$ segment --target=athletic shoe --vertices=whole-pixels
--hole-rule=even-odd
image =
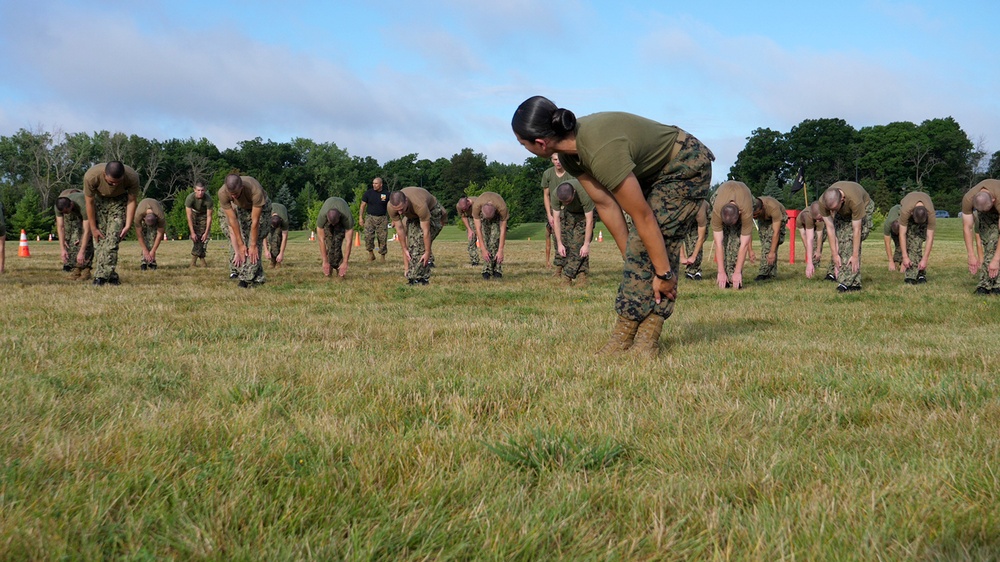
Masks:
[[[692,273],[686,273],[686,277],[690,280],[694,280],[695,279],[695,275]]]
[[[490,278],[490,274],[485,272],[481,274],[484,280],[489,280]]]
[[[836,281],[836,277],[832,274],[828,273],[825,278],[825,280],[832,281]]]
[[[104,278],[94,278],[93,281],[93,285],[98,286],[102,286],[106,284],[108,281]]]
[[[502,279],[503,276],[502,273],[497,272],[499,273],[494,273],[493,276],[494,279]]]
[[[237,279],[238,277],[238,273],[235,272],[231,272],[229,276],[230,279]]]
[[[148,267],[149,266],[145,263],[142,263],[140,266],[141,271],[147,271]]]
[[[907,278],[909,279],[904,279],[904,283],[910,285],[914,285],[918,283],[919,282],[915,279],[911,279]]]
[[[695,272],[693,279],[697,281],[703,280],[702,279],[702,274],[701,272],[697,272],[696,274]]]

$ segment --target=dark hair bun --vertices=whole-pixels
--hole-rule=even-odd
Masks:
[[[558,137],[561,137],[574,130],[576,126],[576,117],[572,111],[562,108],[557,108],[552,115],[552,128]]]

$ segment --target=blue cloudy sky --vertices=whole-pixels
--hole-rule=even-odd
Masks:
[[[449,157],[467,146],[500,162],[522,162],[528,155],[515,141],[508,125],[514,108],[530,95],[543,94],[580,115],[607,110],[628,111],[685,128],[716,152],[715,180],[723,180],[748,135],[759,126],[786,131],[804,119],[839,117],[855,127],[954,116],[972,140],[992,152],[1000,149],[1000,55],[995,27],[1000,19],[1000,3],[995,0],[912,1],[858,0],[823,2],[532,0],[355,1],[95,0],[0,0],[0,134],[8,135],[23,127],[70,132],[108,130],[160,139],[206,137],[222,149],[255,137],[280,141],[301,137],[334,143],[356,156],[371,156],[382,162],[417,152],[421,158]]]

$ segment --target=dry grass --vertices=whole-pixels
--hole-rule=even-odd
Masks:
[[[864,292],[839,296],[831,283],[803,278],[800,265],[781,264],[779,281],[736,292],[718,291],[709,282],[682,282],[677,315],[666,323],[660,360],[594,357],[613,321],[611,306],[621,269],[613,241],[596,244],[590,287],[561,288],[543,271],[543,241],[511,241],[504,281],[487,283],[467,263],[463,242],[437,242],[437,267],[429,287],[405,287],[395,244],[385,266],[356,251],[346,282],[322,279],[315,244],[297,238],[288,244],[289,266],[271,274],[263,290],[241,290],[225,277],[221,243],[210,247],[211,269],[187,269],[187,242],[164,243],[157,272],[139,272],[136,243],[123,244],[120,288],[71,283],[58,271],[56,244],[31,242],[31,260],[8,256],[8,273],[0,279],[0,307],[5,321],[0,353],[0,558],[524,559],[724,559],[747,560],[996,559],[1000,554],[1000,481],[994,470],[1000,454],[1000,389],[995,375],[1000,298],[975,298],[953,222],[938,239],[927,285],[911,287],[885,270],[880,236],[865,244]]]

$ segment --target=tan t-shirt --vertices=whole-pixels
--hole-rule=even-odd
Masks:
[[[482,219],[482,208],[487,204],[492,204],[495,208],[497,212],[494,218],[499,217],[501,221],[507,221],[509,217],[509,211],[505,201],[500,195],[494,192],[485,192],[476,197],[472,207],[472,217]]]
[[[995,201],[994,206],[994,210],[1000,212],[1000,180],[992,179],[987,179],[982,181],[973,187],[963,196],[962,203],[962,214],[970,215],[974,212],[973,203],[975,195],[984,190],[990,192]]]
[[[162,205],[159,201],[151,198],[145,198],[138,203],[135,212],[133,224],[139,225],[144,219],[144,217],[150,209],[158,219],[156,228],[165,228],[165,217]]]
[[[438,204],[436,198],[425,189],[418,187],[407,187],[400,190],[407,198],[410,203],[410,208],[408,212],[403,215],[408,219],[416,219],[422,222],[430,221],[431,217],[430,212]],[[389,216],[390,220],[399,220],[400,214],[395,212],[390,204],[389,209]]]
[[[861,220],[866,216],[866,207],[870,201],[870,197],[866,190],[859,184],[855,182],[845,181],[839,181],[830,186],[833,188],[838,189],[843,193],[844,199],[843,203],[837,215],[846,220],[849,217],[851,221]],[[824,198],[820,197],[819,202],[820,214],[824,217],[831,216],[830,210],[826,206],[824,202]]]
[[[729,180],[721,184],[717,190],[711,216],[711,227],[713,232],[723,232],[723,226],[721,211],[724,206],[733,202],[739,209],[741,224],[741,236],[750,236],[754,229],[752,220],[753,206],[753,197],[748,187],[742,182]]]
[[[773,224],[775,222],[783,223],[787,221],[787,213],[785,207],[775,198],[767,196],[760,196],[763,206],[763,218],[760,219],[762,223],[768,223]]]
[[[82,191],[74,188],[70,188],[62,191],[59,195],[60,198],[65,197],[71,200],[77,208],[69,214],[73,215],[74,214],[82,220],[88,220],[88,214],[86,206],[85,197]],[[54,206],[54,211],[57,217],[60,213],[60,212]]]
[[[108,198],[121,196],[127,193],[137,198],[140,191],[139,178],[137,172],[131,167],[126,165],[124,174],[117,186],[112,186],[105,181],[105,171],[106,163],[101,163],[93,166],[85,173],[83,193],[89,197],[99,196]]]
[[[910,222],[913,211],[918,203],[922,203],[926,208],[928,212],[928,217],[926,225],[927,229],[932,231],[936,229],[936,220],[935,209],[929,195],[922,192],[911,192],[905,196],[901,201],[900,206],[899,223],[910,229]]]
[[[269,202],[269,197],[257,180],[249,176],[240,176],[243,184],[243,188],[238,198],[234,199],[224,184],[218,191],[218,196],[220,208],[225,210],[232,209],[234,203],[241,208],[245,210],[251,210],[255,207],[262,208]]]
[[[807,207],[800,211],[796,219],[796,228],[803,228],[809,230],[815,230],[817,221],[822,223],[822,219],[816,217],[814,218],[809,207]],[[822,224],[819,228],[823,228]]]

